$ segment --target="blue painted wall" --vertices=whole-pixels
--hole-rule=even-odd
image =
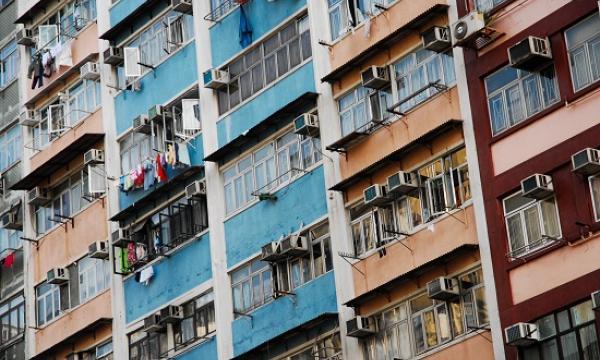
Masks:
[[[121,0],[110,8],[110,25],[113,26],[122,20],[130,14],[141,5],[148,0]]]
[[[134,321],[151,311],[156,310],[208,280],[212,277],[211,258],[209,240],[209,234],[206,233],[197,240],[193,240],[188,244],[161,261],[154,265],[154,275],[148,286],[136,282],[133,276],[124,281],[124,293],[126,316],[126,324]]]
[[[278,239],[282,235],[287,235],[298,230],[301,223],[305,226],[322,217],[327,213],[326,194],[323,169],[321,165],[310,173],[303,176],[275,194],[277,197],[277,201],[261,201],[228,220],[224,223],[228,268],[246,259],[260,250],[261,246],[270,241]],[[263,224],[262,219],[268,219],[268,227]]]
[[[307,92],[316,92],[314,77],[313,63],[310,61],[260,94],[256,97],[249,101],[233,112],[219,120],[217,124],[218,147],[222,147],[235,138],[247,130],[256,125],[275,112]]]
[[[186,352],[178,356],[175,356],[174,359],[179,360],[218,360],[217,349],[217,337],[213,335],[213,337],[202,343],[193,347],[193,348]]]
[[[252,27],[253,33],[253,40],[258,39],[269,32],[287,18],[306,5],[306,0],[289,0],[269,2],[266,0],[253,0],[243,7],[247,17]],[[240,10],[238,7],[210,28],[212,56],[212,63],[213,67],[218,67],[242,50],[239,41]]]
[[[118,134],[124,133],[131,125],[134,118],[140,114],[146,113],[151,106],[164,103],[168,101],[186,89],[198,82],[195,48],[195,42],[192,41],[158,66],[155,70],[148,73],[141,79],[141,90],[136,92],[126,91],[122,91],[115,99],[116,129]]]
[[[242,317],[235,319],[232,325],[234,356],[244,353],[273,338],[321,315],[327,313],[337,313],[336,295],[333,270],[326,274],[294,290],[295,296],[285,296],[277,299],[272,302],[257,309],[251,313],[253,319]]]

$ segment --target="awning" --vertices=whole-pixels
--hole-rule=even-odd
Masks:
[[[152,191],[148,193],[148,194],[113,216],[110,220],[113,221],[123,221],[131,217],[144,209],[152,207],[161,203],[163,199],[170,198],[169,194],[175,190],[180,190],[182,184],[186,182],[195,175],[199,174],[203,168],[202,166],[191,166],[175,176],[162,185],[155,186]]]
[[[462,244],[446,253],[407,272],[361,295],[343,304],[346,306],[354,308],[358,307],[372,300],[381,296],[386,296],[400,285],[409,280],[418,278],[418,277],[436,267],[438,267],[461,255],[477,250],[479,246],[475,244]]]
[[[243,134],[237,137],[221,148],[205,157],[204,161],[223,163],[228,157],[234,157],[244,152],[244,151],[260,142],[274,132],[290,123],[293,119],[289,118],[298,115],[298,112],[314,103],[319,94],[312,92],[306,92],[296,99],[275,112]]]
[[[83,153],[89,149],[104,137],[104,134],[92,133],[87,133],[82,135],[76,140],[58,152],[51,158],[10,187],[11,190],[29,190],[33,188],[64,166],[69,164],[71,160],[78,156],[83,156]]]
[[[341,78],[349,72],[357,68],[361,68],[361,65],[367,60],[376,54],[381,51],[387,51],[393,43],[397,42],[401,38],[417,31],[424,23],[428,21],[434,16],[446,13],[448,8],[447,4],[437,4],[422,13],[413,18],[413,19],[385,37],[372,45],[347,62],[337,68],[320,80],[324,82],[332,82]]]
[[[46,13],[47,8],[56,0],[38,0],[35,4],[28,9],[15,20],[14,24],[24,24],[28,21],[33,19],[37,13],[41,12]]]
[[[99,37],[101,39],[112,41],[121,33],[128,28],[131,28],[135,22],[142,15],[147,14],[151,14],[150,9],[156,4],[165,0],[146,0],[133,11],[119,22],[113,26]]]
[[[396,163],[404,157],[408,152],[421,145],[429,143],[432,140],[453,129],[462,127],[462,120],[450,119],[424,134],[379,160],[361,170],[330,188],[330,190],[339,191],[344,191],[361,180],[369,178],[378,171],[389,164]]]
[[[254,360],[266,358],[265,356],[260,356],[265,352],[269,352],[275,345],[297,336],[306,336],[307,332],[320,326],[330,323],[336,327],[338,320],[338,313],[324,313],[290,330],[281,334],[274,338],[262,343],[254,348],[231,359],[232,360]],[[305,339],[304,342],[308,342],[313,339]],[[327,329],[322,332],[326,332],[333,329]]]

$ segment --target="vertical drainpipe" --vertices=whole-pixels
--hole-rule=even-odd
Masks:
[[[210,162],[205,162],[205,170],[208,210],[209,216],[210,244],[215,311],[215,319],[217,331],[217,351],[219,359],[230,359],[233,355],[232,327],[233,317],[233,307],[230,281],[227,270],[226,247],[224,229],[225,201],[224,190],[218,164]],[[203,87],[202,74],[208,69],[221,64],[212,64],[211,41],[209,29],[213,23],[204,19],[205,15],[211,12],[209,1],[195,1],[193,4],[197,61],[199,81],[200,104],[202,117],[202,129],[205,156],[218,149],[217,131],[218,109],[217,97],[214,91]]]
[[[486,293],[486,298],[492,337],[494,356],[496,360],[505,360],[502,332],[499,315],[497,297],[493,271],[491,253],[485,211],[477,150],[474,131],[464,56],[463,48],[455,47],[453,53],[459,97],[460,110],[463,117],[463,128],[471,182],[472,198],[475,214],[478,241]],[[458,20],[457,4],[453,0],[448,11],[449,25]]]
[[[312,55],[316,88],[319,95],[317,103],[320,124],[325,182],[326,189],[334,185],[340,177],[339,163],[340,155],[325,150],[325,146],[341,138],[341,130],[336,102],[333,97],[332,87],[329,83],[321,82],[322,78],[332,70],[329,60],[330,48],[319,43],[320,40],[327,42],[330,38],[327,1],[322,1],[308,1],[308,5],[311,35]],[[351,253],[348,215],[345,209],[343,193],[326,190],[331,241],[338,312],[339,312],[340,332],[342,341],[343,355],[345,359],[355,359],[361,351],[357,340],[346,336],[346,321],[354,316],[354,311],[342,304],[354,297],[353,276],[351,266],[339,256],[338,252]]]

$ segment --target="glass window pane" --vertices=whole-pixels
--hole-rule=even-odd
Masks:
[[[576,334],[574,331],[560,337],[563,356],[563,360],[578,360],[580,359],[578,347],[577,342]]]
[[[506,218],[507,225],[508,229],[509,242],[511,251],[516,252],[524,250],[525,242],[521,220],[520,214],[516,214]]]
[[[540,111],[541,107],[540,94],[539,95],[537,76],[533,75],[523,80],[523,87],[526,104],[527,116],[530,116]]]
[[[583,359],[587,360],[591,360],[600,359],[600,351],[598,342],[598,338],[596,332],[595,324],[591,324],[581,329],[579,333],[581,341],[583,355]]]
[[[541,347],[542,353],[544,360],[559,360],[559,355],[558,344],[556,339],[552,339],[552,340],[542,343]]]
[[[592,308],[592,304],[591,300],[589,300],[584,302],[570,308],[571,317],[573,324],[573,326],[577,326],[584,323],[594,320],[594,311]]]

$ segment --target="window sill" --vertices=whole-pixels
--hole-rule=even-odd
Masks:
[[[43,241],[43,238],[55,231],[63,225],[68,226],[68,221],[67,223],[57,224],[52,227],[42,234],[36,236],[36,240],[37,246],[41,245],[41,241]],[[106,194],[104,194],[90,202],[84,206],[76,212],[70,215],[70,217],[74,218],[78,216],[78,215],[82,213],[90,207],[97,202],[101,200],[103,201],[106,196]]]
[[[566,242],[564,238],[562,238],[558,241],[554,242],[550,242],[546,244],[542,245],[537,248],[523,254],[513,259],[509,258],[506,258],[508,265],[507,270],[509,271],[514,269],[532,260],[536,259],[545,255],[553,251],[566,245]]]
[[[592,83],[581,89],[573,93],[568,96],[567,97],[565,101],[567,106],[571,103],[572,103],[583,100],[587,96],[592,94],[600,90],[600,79]]]
[[[169,358],[175,358],[178,356],[190,351],[194,348],[210,341],[217,335],[217,331],[216,330],[211,333],[203,337],[184,345],[179,349],[178,349],[171,355],[169,355]]]

